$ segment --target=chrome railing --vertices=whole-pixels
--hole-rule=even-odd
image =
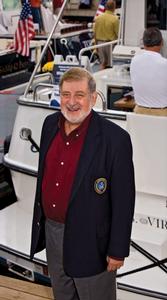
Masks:
[[[97,94],[101,100],[102,102],[102,109],[103,111],[107,111],[107,103],[106,99],[104,95],[101,91],[97,90]]]
[[[89,46],[81,49],[79,52],[79,56],[78,56],[80,61],[81,61],[81,57],[83,54],[85,52],[89,50],[93,50],[99,48],[110,45],[114,45],[117,44],[118,40],[113,40],[113,41],[101,43],[101,44]]]
[[[42,51],[40,58],[33,71],[27,86],[26,87],[24,94],[24,97],[26,97],[29,90],[32,84],[35,74],[36,74],[39,67],[41,63],[45,53],[50,43],[52,37],[54,33],[56,28],[57,28],[58,23],[60,20],[64,9],[66,5],[69,0],[64,0],[58,15],[54,25],[49,35],[45,45]]]

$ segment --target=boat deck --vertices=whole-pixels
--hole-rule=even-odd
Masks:
[[[30,300],[28,299],[35,300],[48,300],[53,299],[53,296],[51,288],[41,285],[13,278],[4,276],[0,276],[0,300],[15,300],[13,299],[22,300]]]

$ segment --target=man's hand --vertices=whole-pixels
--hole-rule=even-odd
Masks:
[[[112,258],[108,256],[107,257],[106,259],[108,264],[107,269],[108,272],[116,271],[118,269],[122,266],[123,266],[124,262],[124,260],[119,260]]]

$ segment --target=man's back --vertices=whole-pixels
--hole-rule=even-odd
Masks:
[[[94,30],[95,32],[95,36],[96,40],[107,41],[109,41],[116,40],[118,36],[119,25],[119,21],[118,16],[115,15],[111,12],[107,10],[104,13],[96,18]]]
[[[166,83],[167,73],[167,60],[160,55],[162,54],[152,51],[145,50],[140,54],[135,56],[132,60],[130,70],[131,75],[132,85],[134,92],[135,100],[138,105],[146,107],[153,107],[158,108],[167,106],[167,87]]]

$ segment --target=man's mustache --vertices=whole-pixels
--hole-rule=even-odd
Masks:
[[[77,110],[81,108],[79,104],[75,104],[73,105],[67,104],[66,107],[68,110],[73,111]]]

